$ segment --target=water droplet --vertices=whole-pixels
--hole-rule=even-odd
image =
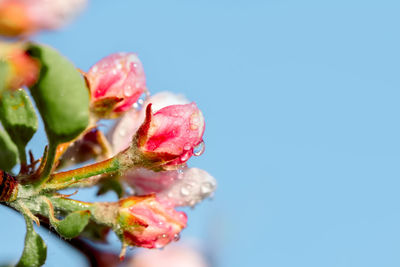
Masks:
[[[138,66],[137,62],[136,64],[135,62],[133,65],[134,68],[137,68]]]
[[[94,73],[98,71],[98,67],[96,66],[95,65],[92,69],[93,74]]]
[[[125,97],[129,97],[133,95],[132,89],[131,91],[129,88],[125,88],[128,90],[124,90],[124,95]]]
[[[190,152],[187,152],[183,154],[180,158],[180,159],[182,162],[186,162],[189,158],[190,156]]]
[[[183,148],[185,150],[190,150],[191,149],[191,145],[188,143],[186,143]]]
[[[180,234],[175,234],[173,239],[175,242],[180,240]]]
[[[203,154],[205,150],[205,145],[204,141],[202,141],[194,148],[193,153],[195,156],[199,156]]]
[[[139,98],[136,103],[134,103],[133,107],[138,110],[142,109],[144,103],[148,97],[147,92],[144,93],[143,92]]]
[[[117,64],[116,68],[117,66],[117,69],[120,69],[118,70],[122,69],[122,64]]]
[[[115,69],[113,69],[112,72],[112,74],[116,75],[117,74],[117,70]]]
[[[191,187],[192,186],[187,184],[183,186],[180,191],[181,191],[181,195],[184,196],[188,196],[190,193]]]

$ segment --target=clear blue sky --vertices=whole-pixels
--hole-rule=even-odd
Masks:
[[[133,51],[138,53],[144,65],[150,90],[156,92],[167,90],[184,93],[189,99],[196,101],[206,117],[206,151],[202,157],[191,160],[190,165],[206,169],[218,179],[219,187],[213,201],[206,201],[189,214],[189,225],[182,237],[196,237],[203,240],[221,267],[265,266],[276,267],[394,267],[400,266],[400,61],[400,3],[396,1],[359,1],[339,0],[331,1],[267,0],[261,1],[208,0],[116,1],[94,0],[86,13],[62,32],[40,35],[37,39],[56,47],[78,66],[85,70],[102,57],[116,51]],[[22,250],[23,236],[23,219],[2,208],[0,227],[2,259],[16,259]],[[46,235],[49,245],[49,266],[66,266],[82,260],[63,247],[61,243]],[[43,144],[36,140],[34,149],[38,154]]]

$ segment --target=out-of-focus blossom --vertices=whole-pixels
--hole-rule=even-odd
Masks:
[[[145,116],[145,109],[138,110],[132,109],[123,115],[111,132],[109,136],[113,149],[113,153],[117,153],[128,147],[132,141],[133,137],[140,126],[144,122]],[[170,92],[162,92],[151,96],[145,101],[144,106],[146,106],[150,103],[152,103],[152,107],[153,113],[164,107],[171,105],[183,104],[187,104],[190,102],[182,95],[174,94]]]
[[[32,23],[32,19],[29,13],[28,9],[27,4],[22,1],[10,0],[0,0],[0,35],[9,36],[15,36],[27,34],[34,32],[36,30],[36,26]]]
[[[198,250],[188,245],[182,245],[175,245],[166,247],[164,250],[151,250],[141,251],[134,256],[127,266],[131,267],[193,267],[206,267],[210,266],[202,253]]]
[[[87,0],[5,0],[0,0],[0,34],[10,36],[28,35],[40,30],[47,29],[56,29],[63,26],[75,18],[87,5]]]
[[[18,89],[24,86],[30,86],[34,84],[37,80],[39,73],[40,69],[40,65],[38,61],[29,56],[26,52],[23,46],[19,44],[0,43],[0,60],[6,63],[8,67],[5,84],[5,89]]]
[[[134,188],[135,194],[142,195],[156,193],[158,198],[170,203],[174,206],[194,206],[214,193],[217,185],[216,181],[210,174],[203,170],[196,168],[186,168],[178,171],[171,171],[155,172],[145,169],[131,170],[123,175],[123,180]]]
[[[29,4],[34,22],[42,29],[51,29],[53,30],[62,27],[71,21],[86,8],[89,0],[23,0]]]
[[[131,246],[136,246],[148,248],[161,248],[163,247],[172,241],[179,239],[179,234],[185,226],[186,228],[187,218],[185,213],[174,210],[173,207],[167,205],[156,199],[155,195],[146,195],[148,196],[135,197],[135,196],[120,200],[117,220],[120,233],[119,233],[122,237],[124,244]]]
[[[130,109],[132,106],[146,90],[145,76],[142,64],[136,54],[132,53],[115,53],[104,58],[91,67],[86,75],[89,85],[91,93],[92,109],[99,117],[109,116],[109,114],[116,114],[124,112]]]
[[[202,146],[203,142],[202,138],[205,126],[203,115],[194,102],[193,103],[182,105],[175,105],[164,107],[153,114],[151,103],[146,107],[146,118],[144,122],[138,130],[133,141],[139,150],[147,159],[165,162],[165,165],[172,166],[183,165],[194,153],[195,147]]]
[[[69,147],[65,148],[61,145],[60,149],[63,149],[60,159],[59,163],[58,168],[62,168],[67,167],[70,165],[84,162],[93,159],[99,160],[111,157],[111,149],[106,138],[100,130],[96,128],[93,128],[72,144],[69,143],[65,144]]]

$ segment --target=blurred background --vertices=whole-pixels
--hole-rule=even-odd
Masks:
[[[400,266],[400,152],[400,104],[399,1],[344,0],[326,1],[262,0],[258,1],[230,0],[176,0],[118,1],[92,0],[86,12],[62,31],[39,34],[35,39],[55,47],[84,71],[107,54],[120,51],[137,52],[144,66],[149,90],[154,93],[166,90],[183,94],[198,104],[206,117],[206,153],[190,160],[188,165],[205,169],[217,178],[219,186],[213,199],[188,210],[189,222],[182,234],[182,242],[195,242],[212,266],[228,267],[253,266],[289,267]],[[0,206],[0,261],[15,262],[22,252],[24,235],[23,217]],[[85,258],[56,238],[41,230],[42,235],[48,244],[48,260],[45,266],[86,266]],[[36,156],[41,154],[45,145],[43,131],[30,142]],[[94,195],[94,191],[82,190],[78,196]],[[119,244],[114,236],[112,250],[119,251]],[[115,199],[110,193],[102,199]]]

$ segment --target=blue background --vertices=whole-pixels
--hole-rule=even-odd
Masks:
[[[197,102],[206,117],[206,151],[203,156],[190,161],[191,166],[203,167],[217,178],[219,187],[212,201],[206,201],[189,213],[189,225],[182,238],[195,237],[203,241],[216,266],[334,267],[400,266],[400,152],[400,114],[399,47],[400,5],[398,1],[351,1],[347,0],[321,1],[267,0],[261,1],[207,0],[117,1],[95,0],[81,17],[63,31],[39,35],[37,39],[57,48],[84,71],[102,57],[116,51],[133,51],[138,53],[144,65],[150,91],[157,92],[167,90],[184,93],[188,98]],[[1,259],[14,260],[21,254],[24,235],[22,218],[1,207],[0,236]],[[84,259],[42,230],[49,245],[48,266],[81,266]],[[42,134],[31,142],[37,156],[43,150]]]

